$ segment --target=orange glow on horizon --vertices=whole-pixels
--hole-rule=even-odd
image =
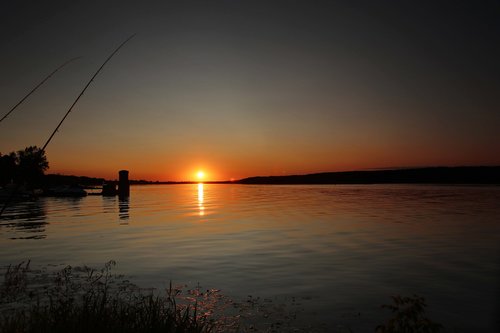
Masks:
[[[235,180],[255,176],[302,174],[326,172],[364,170],[375,168],[421,167],[432,165],[450,166],[467,165],[491,165],[500,163],[495,159],[488,161],[478,149],[476,159],[456,156],[450,152],[445,154],[437,149],[414,147],[411,156],[399,150],[391,151],[381,146],[373,145],[368,148],[362,147],[328,147],[324,147],[302,151],[279,149],[264,151],[260,154],[249,152],[234,151],[207,156],[201,152],[195,152],[188,154],[168,154],[157,156],[151,153],[140,154],[132,150],[129,155],[122,155],[122,151],[97,151],[85,150],[80,154],[64,154],[64,151],[51,151],[48,155],[50,169],[45,173],[95,177],[111,180],[118,179],[118,170],[130,170],[129,178],[134,180],[194,182],[202,182]],[[326,155],[322,149],[334,152]]]

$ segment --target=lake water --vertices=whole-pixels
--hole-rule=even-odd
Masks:
[[[98,267],[112,258],[117,261],[116,271],[127,275],[139,285],[164,288],[170,281],[221,289],[223,293],[235,299],[258,296],[285,303],[291,299],[300,299],[301,319],[315,325],[327,325],[327,331],[339,324],[358,332],[371,331],[391,315],[379,305],[391,302],[390,295],[420,295],[426,298],[430,318],[460,332],[498,332],[500,313],[500,187],[407,185],[304,185],[296,186],[191,184],[175,185],[133,186],[127,202],[114,197],[89,196],[81,199],[41,198],[34,202],[20,203],[8,208],[0,220],[0,266],[31,259],[34,267],[55,264],[87,265]]]

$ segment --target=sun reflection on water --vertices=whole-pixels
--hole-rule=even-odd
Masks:
[[[198,201],[199,215],[202,216],[205,214],[204,209],[205,211],[204,204],[204,190],[203,183],[198,183]]]

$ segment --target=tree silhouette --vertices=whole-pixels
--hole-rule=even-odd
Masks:
[[[0,184],[3,185],[13,181],[17,184],[25,184],[30,187],[40,185],[42,179],[45,171],[48,169],[49,165],[44,151],[36,146],[30,146],[16,152],[12,152],[6,155],[0,155]]]
[[[0,152],[0,186],[7,184],[13,180],[16,172],[17,166],[17,157],[16,153],[12,152],[10,153],[2,156]]]

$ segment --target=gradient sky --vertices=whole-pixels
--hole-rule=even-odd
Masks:
[[[0,9],[0,113],[1,117],[45,76],[66,60],[79,55],[83,58],[62,69],[0,125],[0,152],[5,153],[33,145],[42,146],[89,78],[116,46],[132,33],[138,33],[110,62],[82,98],[48,147],[49,172],[115,178],[118,170],[128,168],[132,179],[167,180],[192,180],[198,168],[204,170],[208,179],[223,180],[258,175],[275,175],[392,167],[478,165],[500,165],[500,5],[498,1],[274,1],[270,0],[140,1],[2,1]]]

